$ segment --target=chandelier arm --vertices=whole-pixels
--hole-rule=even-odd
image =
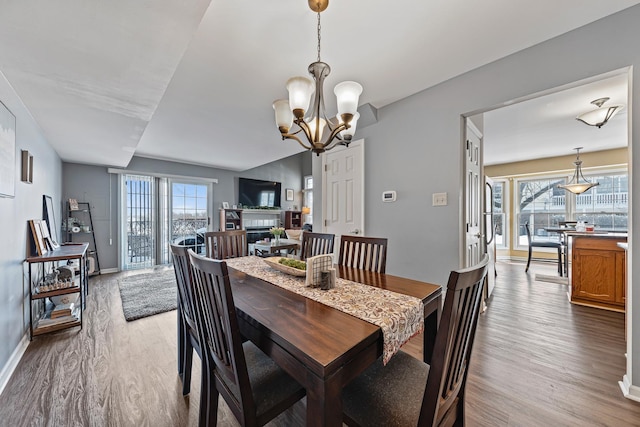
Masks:
[[[348,125],[343,123],[344,124],[341,124],[331,131],[331,133],[328,138],[326,143],[322,144],[325,148],[329,146],[334,139],[338,136],[338,133],[348,128]],[[337,140],[341,141],[341,138],[338,137]]]
[[[307,145],[306,145],[294,134],[282,134],[282,138],[284,142],[285,139],[292,139],[298,142],[301,146],[307,150],[310,150],[314,147]]]
[[[293,122],[298,125],[300,129],[297,133],[301,130],[305,135],[308,141],[312,146],[313,144],[313,139],[311,134],[311,130],[307,122],[302,118],[301,119],[297,119]]]

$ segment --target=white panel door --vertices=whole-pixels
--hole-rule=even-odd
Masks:
[[[363,165],[364,157],[363,140],[352,142],[348,148],[335,148],[323,154],[323,232],[336,234],[335,248],[339,248],[339,236],[346,234],[364,234],[364,169]]]
[[[464,222],[465,226],[464,259],[464,267],[471,266],[479,262],[486,251],[482,239],[483,216],[482,214],[484,187],[484,182],[482,179],[481,166],[482,138],[481,134],[475,126],[467,119],[465,146],[465,180],[464,187],[465,193]]]

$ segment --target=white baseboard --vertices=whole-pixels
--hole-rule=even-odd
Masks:
[[[0,396],[4,390],[17,366],[28,346],[29,342],[28,333],[24,335],[0,373]]]
[[[105,268],[107,269],[102,269],[100,270],[100,274],[105,274],[116,273],[120,271],[118,268]]]
[[[640,402],[640,387],[632,385],[629,380],[627,375],[624,375],[622,381],[619,381],[619,385],[622,391],[624,396],[629,399]]]

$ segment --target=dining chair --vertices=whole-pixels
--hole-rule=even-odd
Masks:
[[[177,296],[179,312],[177,323],[178,355],[178,370],[183,386],[183,395],[189,394],[190,389],[193,353],[194,349],[202,360],[202,355],[194,316],[193,301],[193,279],[190,262],[188,255],[188,247],[179,245],[171,244],[171,249],[178,292]]]
[[[562,259],[563,243],[559,241],[541,241],[533,240],[528,221],[524,225],[526,233],[528,244],[528,253],[527,264],[524,272],[528,272],[531,260],[532,254],[532,249],[535,247],[550,248],[554,248],[557,250],[558,258],[558,270],[559,276],[563,276],[563,263]]]
[[[302,236],[300,256],[300,260],[305,260],[310,257],[320,255],[329,254],[333,254],[334,246],[335,234],[327,233],[317,233],[305,231]]]
[[[384,367],[381,358],[344,388],[342,395],[343,407],[343,420],[348,426],[389,427],[464,425],[465,388],[472,348],[479,314],[489,258],[487,254],[477,265],[450,273],[439,327],[436,334],[431,366],[399,350]]]
[[[203,347],[202,391],[200,406],[200,425],[216,425],[217,415],[218,395],[222,396],[240,424],[244,426],[262,426],[305,396],[305,390],[272,360],[250,341],[243,342],[240,332],[226,262],[200,256],[189,250],[189,254],[194,276],[196,299],[195,311],[197,328]]]
[[[221,260],[231,258],[239,257],[248,255],[248,247],[247,234],[246,230],[228,230],[230,231],[207,232],[205,234],[206,257]]]
[[[338,264],[379,273],[385,273],[386,267],[387,238],[383,238],[343,235],[341,238]]]

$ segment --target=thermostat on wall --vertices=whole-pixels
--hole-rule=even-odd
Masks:
[[[382,196],[382,201],[385,202],[392,202],[396,201],[396,191],[390,190],[392,191],[383,191]]]

